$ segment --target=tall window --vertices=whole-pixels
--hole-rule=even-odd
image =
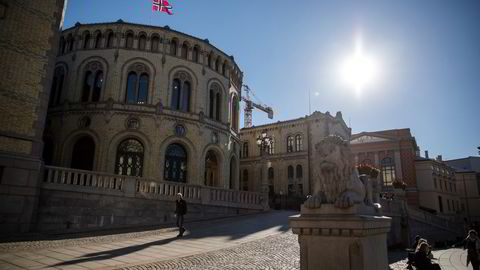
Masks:
[[[191,86],[191,77],[187,73],[181,72],[175,75],[172,85],[172,92],[171,107],[173,110],[177,110],[186,112],[190,111]]]
[[[168,146],[166,153],[164,168],[164,179],[168,181],[181,182],[186,182],[187,172],[187,153],[184,148],[184,147],[179,144],[172,144]]]
[[[133,33],[129,32],[128,34],[127,32],[126,38],[126,42],[125,47],[129,49],[132,49],[133,47],[134,36]]]
[[[101,47],[101,42],[102,36],[101,32],[99,32],[96,34],[95,41],[95,46],[94,46],[96,49]]]
[[[290,179],[294,178],[294,171],[293,166],[289,165],[287,170],[288,178]]]
[[[220,57],[219,55],[216,59],[215,64],[215,69],[218,73],[220,69]]]
[[[225,60],[222,66],[222,75],[225,76],[226,76],[227,65],[227,61]]]
[[[73,51],[74,39],[71,34],[70,34],[67,39],[67,52],[69,52]]]
[[[192,61],[194,62],[198,62],[199,56],[198,58],[199,54],[199,48],[198,46],[194,46],[192,54]]]
[[[63,67],[57,67],[55,70],[51,88],[49,103],[49,106],[54,106],[58,105],[61,99],[65,74],[65,71]]]
[[[288,136],[287,139],[287,152],[293,152],[293,148],[294,150],[293,145],[294,147],[293,142],[293,136]]]
[[[153,38],[152,36],[151,43],[151,48],[152,52],[158,52],[159,50],[159,38],[158,36],[154,36]]]
[[[73,147],[71,163],[71,168],[85,170],[93,170],[93,165],[95,153],[95,144],[92,138],[88,136],[83,136],[76,141]]]
[[[83,47],[82,45],[83,49],[88,49],[90,45],[89,42],[90,44],[90,34],[88,31],[84,34]]]
[[[181,56],[182,58],[187,59],[188,55],[188,47],[187,43],[184,42],[181,48]]]
[[[107,38],[107,48],[113,48],[114,44],[113,45],[114,39],[114,34],[113,32],[109,32]]]
[[[242,188],[244,191],[248,191],[249,183],[249,179],[248,170],[246,169],[244,169],[243,174],[243,181]]]
[[[271,140],[269,145],[268,146],[268,153],[271,155],[275,154],[275,140],[273,137],[272,140]]]
[[[243,145],[243,157],[246,158],[249,156],[248,149],[248,142],[244,142]]]
[[[236,160],[233,156],[230,161],[230,173],[229,177],[230,181],[229,182],[229,189],[233,189],[235,185],[236,179]]]
[[[139,42],[138,49],[141,50],[145,50],[146,46],[146,36],[142,34],[142,36],[141,34],[139,38]]]
[[[439,212],[441,213],[445,212],[443,210],[443,201],[441,196],[438,196],[438,202],[439,208]]]
[[[177,51],[178,43],[176,39],[172,39],[170,46],[170,51],[171,55],[177,56],[175,55],[177,55]]]
[[[295,151],[302,151],[303,149],[303,143],[302,136],[300,135],[296,135],[295,138]]]
[[[209,94],[209,117],[212,119],[219,121],[221,120],[220,107],[221,109],[221,89],[219,85],[215,83],[211,86]]]
[[[66,46],[66,42],[64,38],[65,37],[61,37],[60,39],[59,50],[59,54],[65,54]]]
[[[207,61],[208,67],[212,68],[212,64],[213,64],[212,60],[212,56],[213,52],[211,52],[208,54],[208,58]]]
[[[117,155],[115,169],[116,167],[116,173],[120,175],[125,175],[130,176],[141,177],[142,175],[143,168],[144,148],[141,142],[135,139],[126,139],[120,143],[117,149]]]
[[[139,75],[133,71],[128,74],[127,80],[126,103],[146,104],[148,97],[149,77],[147,73],[143,73]]]
[[[303,172],[302,167],[299,163],[296,167],[296,177],[298,178],[302,178],[303,176]]]
[[[383,180],[383,184],[386,186],[391,186],[393,182],[395,179],[395,165],[393,159],[389,157],[385,158],[381,161],[382,174]]]
[[[83,87],[81,99],[82,102],[96,102],[100,100],[101,92],[103,87],[104,77],[103,70],[102,72],[100,63],[96,62],[89,63],[87,66],[83,83]]]
[[[236,95],[233,95],[231,103],[231,112],[232,118],[231,127],[232,129],[237,130],[238,128],[238,107],[239,109],[238,99]]]
[[[215,154],[212,150],[209,150],[206,155],[205,160],[205,169],[204,182],[206,186],[217,186],[219,185],[218,180],[219,182],[218,175],[218,170],[219,166],[216,155]]]

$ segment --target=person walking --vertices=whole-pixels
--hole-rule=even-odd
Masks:
[[[480,254],[480,240],[476,231],[474,230],[470,230],[467,237],[464,241],[464,249],[467,249],[467,268],[469,263],[471,263],[473,268],[473,270],[480,270],[480,262],[479,258]]]
[[[184,220],[184,216],[187,212],[187,204],[185,200],[183,199],[183,195],[179,192],[176,197],[177,197],[176,202],[176,208],[175,212],[176,216],[176,224],[179,229],[179,233],[176,237],[182,237],[185,231],[185,229],[183,226]]]

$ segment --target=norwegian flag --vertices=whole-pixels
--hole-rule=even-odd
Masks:
[[[152,10],[154,11],[165,12],[170,15],[174,15],[173,14],[171,11],[172,7],[167,0],[153,0],[152,6]]]

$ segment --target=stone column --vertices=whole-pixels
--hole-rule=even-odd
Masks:
[[[289,224],[294,234],[298,235],[300,250],[300,262],[301,270],[383,270],[388,269],[388,264],[386,235],[390,228],[391,218],[383,216],[376,215],[373,207],[358,204],[346,209],[337,208],[330,204],[323,204],[320,208],[310,209],[302,207],[300,216],[289,218]]]

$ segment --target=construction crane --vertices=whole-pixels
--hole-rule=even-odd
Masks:
[[[251,92],[253,96],[255,96],[251,89],[246,85],[243,85],[243,86],[245,93],[245,97],[243,94],[241,100],[245,102],[244,115],[244,127],[248,128],[253,126],[252,125],[252,114],[253,108],[256,108],[262,111],[267,113],[269,119],[273,119],[273,110],[272,108],[265,105],[259,104],[256,103],[251,100],[250,93]]]

